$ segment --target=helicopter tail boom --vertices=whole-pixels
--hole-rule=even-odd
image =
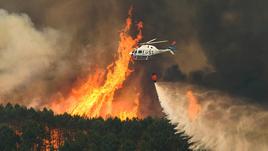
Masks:
[[[170,53],[173,55],[176,54],[174,52],[176,51],[176,47],[173,45],[172,45],[168,47]]]

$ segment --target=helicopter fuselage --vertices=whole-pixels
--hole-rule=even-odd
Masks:
[[[166,52],[172,52],[170,53],[174,54],[173,50],[169,48],[165,49],[159,49],[152,45],[144,44],[146,45],[141,45],[141,46],[133,50],[130,54],[131,54],[133,59],[136,60],[148,60],[151,56]]]

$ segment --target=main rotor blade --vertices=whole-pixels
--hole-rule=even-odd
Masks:
[[[154,41],[158,38],[155,38],[151,40],[147,42],[144,43],[149,43]]]
[[[158,41],[147,43],[148,44],[152,44],[163,43],[168,42],[168,40],[164,40],[162,41]]]

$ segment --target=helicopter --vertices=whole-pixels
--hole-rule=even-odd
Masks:
[[[133,60],[148,60],[152,56],[166,52],[170,52],[173,56],[174,54],[175,49],[176,51],[175,42],[171,45],[166,48],[162,49],[159,49],[155,46],[151,44],[165,43],[169,41],[168,40],[156,41],[155,42],[156,38],[155,38],[151,40],[143,43],[139,43],[137,48],[136,48],[131,52],[129,53],[132,57]]]

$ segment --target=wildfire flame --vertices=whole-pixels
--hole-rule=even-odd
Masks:
[[[120,37],[119,44],[117,52],[116,60],[105,69],[107,70],[97,69],[94,75],[89,75],[84,83],[77,88],[72,91],[68,98],[52,102],[51,107],[52,109],[61,110],[64,106],[70,114],[91,117],[98,117],[100,116],[106,118],[107,116],[116,116],[123,120],[127,118],[133,118],[138,116],[138,109],[139,101],[135,101],[135,107],[130,111],[123,111],[114,115],[113,114],[113,102],[115,93],[118,89],[122,88],[124,82],[130,74],[129,64],[131,60],[131,56],[129,54],[136,46],[138,42],[142,39],[142,31],[143,26],[142,22],[137,23],[138,32],[137,36],[133,39],[129,34],[132,24],[132,7],[128,13],[128,17],[126,20],[125,26],[120,33]],[[63,104],[60,102],[66,102]]]
[[[200,111],[201,111],[201,107],[199,103],[197,102],[199,102],[195,96],[194,96],[192,91],[190,90],[186,92],[188,93],[186,94],[188,99],[189,104],[188,107],[188,113],[190,120],[195,120],[197,117]]]
[[[43,151],[50,151],[52,146],[54,150],[59,150],[60,147],[63,146],[64,142],[63,137],[63,133],[58,129],[48,129],[47,127],[47,131],[49,131],[49,137],[50,138],[46,139],[43,140],[44,146],[46,148],[40,150]]]
[[[117,113],[114,114],[123,121],[127,119],[131,119],[136,118],[138,117],[139,103],[139,93],[138,95],[137,93],[136,98],[134,101],[134,105],[131,106],[135,106],[130,109],[132,110],[124,111],[120,112],[120,111]]]

